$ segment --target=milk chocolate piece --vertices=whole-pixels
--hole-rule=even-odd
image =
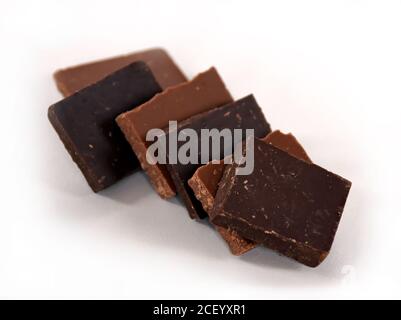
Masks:
[[[227,165],[217,193],[211,215],[212,222],[217,225],[234,229],[242,236],[277,251],[310,267],[316,267],[324,260],[330,250],[343,210],[351,186],[350,182],[316,165],[300,160],[277,148],[258,139],[254,139],[254,172],[248,176],[235,174],[238,164]]]
[[[157,128],[164,129],[169,123],[169,121],[180,121],[194,115],[217,107],[233,101],[231,96],[214,67],[196,76],[192,81],[170,88],[166,90],[138,108],[120,115],[116,120],[122,131],[135,152],[143,168],[149,177],[151,182],[155,189],[162,198],[169,198],[175,195],[175,188],[165,165],[161,164],[149,164],[146,158],[146,152],[149,145],[154,142],[146,142],[146,135],[149,130]]]
[[[139,167],[139,163],[114,120],[116,116],[145,102],[162,90],[157,82],[148,66],[143,62],[135,62],[116,72],[96,83],[51,106],[48,111],[49,119],[72,158],[78,165],[92,189],[97,192],[113,184]]]
[[[158,48],[111,58],[103,60],[80,65],[60,70],[55,73],[54,76],[59,91],[66,97],[94,83],[99,81],[108,75],[136,61],[142,61],[146,63],[151,70],[160,86],[164,89],[181,83],[187,81],[187,79],[165,50]]]
[[[188,182],[196,197],[201,203],[205,211],[210,215],[214,204],[214,200],[218,189],[218,185],[224,172],[225,167],[224,160],[221,160],[217,163],[211,162],[198,168],[193,176]],[[292,134],[284,134],[277,130],[271,133],[261,140],[287,152],[297,158],[305,161],[311,163],[311,161],[303,148]],[[235,230],[216,227],[217,230],[222,236],[227,243],[231,251],[235,255],[241,255],[247,252],[257,246],[256,242],[241,237]]]
[[[254,129],[254,135],[261,138],[270,132],[270,127],[265,118],[253,95],[250,95],[237,101],[219,108],[197,115],[179,123],[177,133],[187,129],[191,129],[195,131],[199,139],[198,146],[201,145],[200,138],[202,129],[216,129],[220,131],[227,128],[233,134],[234,129],[242,129],[242,139],[245,139],[245,129]],[[198,164],[183,164],[179,163],[175,164],[168,163],[167,166],[176,187],[178,193],[186,206],[190,216],[193,219],[201,219],[207,217],[207,213],[203,210],[202,205],[196,198],[192,190],[188,184],[188,180],[192,177],[195,172],[201,165],[202,155],[201,151],[198,152]],[[230,145],[224,147],[223,139],[220,139],[220,154],[218,159],[209,158],[208,161],[221,159],[226,155],[232,154],[235,141]],[[187,141],[178,141],[177,145],[179,149]],[[166,140],[169,141],[169,135],[175,133],[169,133]],[[209,156],[211,156],[211,150],[209,150]]]

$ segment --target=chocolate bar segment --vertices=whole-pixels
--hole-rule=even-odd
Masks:
[[[351,185],[350,182],[316,165],[300,160],[277,148],[258,139],[254,139],[254,172],[248,176],[235,174],[238,164],[227,165],[218,190],[211,216],[212,222],[217,225],[234,229],[242,236],[277,251],[310,267],[316,267],[324,260],[331,248]],[[243,152],[250,152],[247,147]]]
[[[198,168],[193,176],[188,182],[194,193],[196,198],[200,201],[205,211],[210,215],[214,204],[214,200],[218,189],[218,185],[223,175],[225,167],[224,161],[221,159],[219,163],[211,162]],[[277,130],[271,133],[261,140],[287,152],[297,158],[305,161],[311,163],[310,159],[303,148],[292,134],[285,134]],[[242,237],[234,230],[221,227],[216,227],[217,230],[222,236],[227,243],[231,251],[235,255],[242,255],[258,245],[254,242]]]
[[[178,129],[176,133],[171,132],[167,134],[167,142],[171,134],[177,134],[188,129],[194,130],[197,134],[198,140],[198,146],[201,146],[201,130],[206,129],[210,129],[219,130],[228,129],[233,137],[234,129],[242,129],[242,139],[244,139],[246,134],[245,129],[253,129],[255,137],[263,137],[271,131],[270,127],[265,118],[253,95],[250,95],[237,101],[219,108],[192,117],[178,124]],[[197,163],[191,164],[182,164],[179,162],[176,164],[167,163],[167,167],[176,187],[178,193],[186,206],[190,216],[193,219],[201,219],[207,217],[207,213],[203,210],[202,205],[196,198],[192,190],[188,184],[188,181],[202,164],[202,152],[199,150]],[[235,143],[234,138],[231,145],[224,145],[223,139],[220,139],[220,154],[217,159],[208,158],[208,161],[222,159],[224,156],[232,154]],[[178,140],[177,146],[179,148],[187,142]],[[208,156],[212,156],[211,149]],[[170,150],[167,147],[167,155]]]
[[[92,189],[97,192],[113,184],[139,167],[138,161],[114,120],[116,116],[145,102],[162,90],[148,66],[143,62],[135,62],[94,84],[51,106],[48,111],[48,118],[73,159],[78,165]]]
[[[170,88],[166,90],[138,108],[120,115],[116,120],[121,129],[138,157],[142,167],[149,177],[151,182],[155,189],[162,198],[169,198],[175,195],[175,188],[165,165],[160,163],[154,164],[148,163],[146,156],[147,148],[152,142],[146,141],[146,136],[149,130],[158,128],[163,130],[169,123],[169,121],[180,121],[199,113],[212,109],[225,104],[231,102],[232,98],[214,67],[196,76],[192,81]]]
[[[90,85],[99,81],[108,75],[136,61],[142,61],[146,63],[154,75],[160,86],[164,89],[187,81],[185,76],[166,51],[160,48],[157,48],[115,57],[103,60],[80,65],[60,70],[55,73],[54,76],[59,91],[66,97]]]

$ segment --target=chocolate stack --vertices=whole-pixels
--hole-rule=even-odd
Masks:
[[[66,98],[50,107],[48,111],[49,119],[72,158],[77,164],[93,191],[98,192],[112,185],[124,177],[141,168],[146,172],[156,192],[163,198],[170,198],[178,194],[187,208],[190,218],[197,220],[207,218],[221,235],[234,255],[241,255],[261,244],[311,267],[316,267],[324,260],[331,248],[351,185],[349,181],[312,163],[306,152],[293,135],[272,131],[253,95],[234,101],[215,68],[210,68],[189,81],[163,48],[145,51],[56,71],[55,78],[58,88]],[[232,139],[228,145],[221,140],[218,154],[200,148],[191,161],[177,161],[177,150],[186,143],[185,139],[175,139],[191,132],[200,140],[195,145],[202,146],[201,136],[204,129],[229,132],[233,135],[240,130],[239,140]],[[151,143],[147,138],[149,131],[158,128],[162,133],[157,138],[168,142],[165,149],[166,162],[150,162],[147,156]],[[245,159],[248,152],[253,152],[253,170],[247,175],[236,174],[243,164],[231,160],[233,151],[240,147],[240,153]],[[177,121],[178,125],[173,130],[169,127],[170,121]],[[254,135],[250,137],[244,133],[252,128]],[[173,148],[170,142],[175,140],[177,145]]]

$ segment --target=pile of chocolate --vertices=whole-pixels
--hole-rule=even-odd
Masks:
[[[293,135],[272,131],[253,95],[234,101],[215,68],[211,68],[188,81],[164,49],[154,49],[60,70],[55,75],[56,84],[65,98],[48,109],[48,118],[94,192],[98,192],[112,185],[128,175],[141,168],[146,172],[156,192],[163,198],[169,198],[178,194],[188,210],[189,216],[193,219],[208,218],[227,243],[233,254],[241,255],[260,244],[314,268],[324,260],[331,248],[351,185],[348,181],[312,163],[306,152]],[[236,170],[241,164],[223,162],[228,150],[222,150],[219,158],[204,164],[202,153],[198,153],[198,164],[169,162],[165,164],[148,162],[146,155],[149,145],[145,135],[154,128],[164,129],[166,141],[171,136],[189,128],[198,133],[203,129],[245,129],[253,129],[254,170],[250,175],[237,175]],[[176,132],[167,129],[169,121],[178,121]],[[178,140],[178,147],[185,142]]]

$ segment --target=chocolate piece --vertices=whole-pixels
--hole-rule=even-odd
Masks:
[[[225,167],[224,161],[221,159],[219,163],[211,162],[198,168],[193,176],[188,182],[196,197],[201,203],[205,211],[210,215],[214,204],[214,200],[218,189],[218,185],[223,175]],[[311,161],[303,148],[292,134],[284,134],[279,131],[274,131],[262,139],[265,143],[269,143],[280,149],[285,151],[295,157],[310,163]],[[227,243],[231,251],[235,255],[241,255],[256,247],[256,243],[242,237],[234,230],[217,227],[218,232],[220,233]]]
[[[60,70],[55,73],[54,76],[59,91],[65,96],[69,96],[75,92],[80,90],[94,83],[99,81],[108,75],[136,61],[142,61],[146,63],[151,70],[160,86],[164,89],[181,83],[187,81],[184,75],[165,50],[157,48],[116,57],[80,65]]]
[[[237,101],[219,108],[197,115],[179,123],[177,132],[188,129],[194,130],[199,138],[198,142],[198,146],[200,146],[201,129],[216,129],[220,131],[227,128],[233,134],[234,129],[242,129],[242,139],[245,139],[245,129],[254,129],[254,135],[261,138],[270,132],[270,126],[266,121],[262,111],[258,105],[252,94]],[[201,159],[202,155],[200,151],[198,154],[198,164],[167,164],[168,169],[176,187],[178,193],[183,200],[188,210],[190,217],[194,219],[206,218],[207,214],[203,209],[201,204],[196,198],[192,190],[188,184],[188,180],[192,177],[196,170],[201,164]],[[232,154],[235,141],[229,146],[223,146],[223,139],[220,139],[220,155],[218,160],[223,158],[226,155]],[[178,141],[177,145],[179,149],[186,142],[184,141]],[[169,135],[174,133],[169,133],[166,140],[169,141]],[[211,158],[207,160],[216,160]],[[228,148],[225,151],[224,147]],[[210,157],[212,152],[209,152]]]
[[[51,106],[48,111],[49,119],[73,159],[78,165],[92,189],[97,192],[113,184],[139,167],[139,163],[114,120],[116,116],[145,102],[161,90],[148,66],[143,62],[135,62],[94,84]]]
[[[223,105],[232,101],[231,96],[214,67],[196,76],[192,81],[170,88],[166,90],[138,108],[120,115],[116,120],[121,129],[138,157],[142,167],[148,175],[153,186],[160,196],[164,198],[168,198],[175,195],[175,190],[174,185],[164,164],[149,164],[146,158],[146,152],[148,147],[152,142],[146,141],[146,135],[150,129],[158,128],[162,129],[168,126],[170,120],[180,121],[199,113]]]
[[[227,165],[218,190],[211,216],[212,222],[217,225],[234,229],[242,236],[277,251],[310,267],[315,267],[321,263],[327,255],[331,247],[351,185],[350,182],[316,165],[300,160],[277,148],[258,139],[254,139],[254,172],[248,176],[235,174],[238,164]]]

